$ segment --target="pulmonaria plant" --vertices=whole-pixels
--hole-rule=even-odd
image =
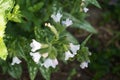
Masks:
[[[60,62],[66,63],[69,61],[73,60],[77,60],[79,63],[79,67],[83,69],[88,67],[88,63],[90,63],[89,57],[90,55],[89,49],[85,45],[91,35],[89,36],[82,42],[77,41],[75,37],[69,32],[67,28],[75,28],[88,31],[90,33],[96,33],[96,31],[85,19],[85,14],[87,14],[88,10],[87,5],[91,3],[98,7],[100,7],[97,1],[95,0],[82,0],[70,1],[52,0],[54,1],[46,0],[16,0],[0,0],[0,52],[0,68],[2,68],[3,72],[9,73],[13,78],[20,79],[20,78],[22,74],[22,65],[26,65],[28,66],[23,66],[28,68],[29,75],[31,80],[34,80],[36,75],[38,71],[42,73],[41,74],[46,80],[50,80],[50,74],[56,70],[54,69],[58,69]],[[4,64],[6,65],[1,65]]]

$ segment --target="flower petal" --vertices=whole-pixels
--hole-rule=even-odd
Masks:
[[[67,59],[74,57],[74,53],[73,55],[70,51],[66,51],[68,52],[65,52],[65,60],[69,60]]]
[[[36,64],[38,64],[41,57],[41,56],[39,52],[35,52],[35,53],[30,52],[30,54],[32,57],[32,58]]]
[[[80,49],[80,45],[75,45],[72,43],[70,43],[70,49],[74,55],[76,55],[78,50]]]
[[[69,26],[73,24],[72,19],[71,21],[68,17],[65,21],[62,21],[62,24],[68,27]]]
[[[21,62],[21,60],[17,57],[13,57],[11,65],[18,64],[22,63]]]
[[[41,44],[35,40],[33,39],[32,38],[32,43],[29,45],[32,47],[31,51],[34,52],[39,49],[41,48]]]
[[[84,61],[86,62],[82,62],[80,65],[81,68],[83,69],[88,67],[88,62]]]
[[[60,22],[60,20],[62,16],[63,15],[58,12],[57,14],[52,14],[51,17],[55,22]]]
[[[89,9],[85,7],[84,9],[83,7],[83,10],[86,14],[89,10]]]
[[[53,59],[47,58],[49,59],[46,59],[44,63],[43,62],[43,66],[46,68],[49,68],[50,66],[54,68],[57,67],[55,66],[59,64],[58,63],[57,59]]]

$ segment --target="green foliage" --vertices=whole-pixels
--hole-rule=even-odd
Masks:
[[[39,69],[42,75],[46,80],[50,80],[50,77],[51,73],[50,69],[46,69],[45,67],[41,66],[39,66]]]
[[[7,57],[8,52],[7,54],[7,48],[6,47],[3,39],[6,26],[7,20],[6,21],[6,16],[11,10],[14,4],[13,0],[12,1],[10,0],[1,0],[0,3],[0,48],[1,46],[0,50],[1,50],[0,54],[0,58],[4,59],[5,61]]]
[[[31,80],[34,80],[38,71],[40,71],[42,75],[46,80],[50,80],[50,74],[54,71],[53,67],[54,69],[58,63],[57,59],[62,61],[65,62],[65,55],[64,53],[69,50],[70,50],[70,46],[69,44],[73,42],[74,46],[79,45],[78,41],[68,32],[66,28],[69,27],[77,28],[79,29],[83,29],[91,33],[96,33],[96,31],[89,23],[85,21],[86,12],[83,12],[83,8],[88,6],[87,5],[90,3],[94,4],[94,5],[99,7],[99,5],[96,0],[84,0],[86,1],[79,0],[73,1],[63,0],[65,1],[57,0],[59,1],[51,0],[40,0],[42,1],[36,0],[1,0],[0,3],[0,54],[0,66],[2,69],[4,73],[6,73],[10,74],[13,78],[20,79],[22,72],[21,64],[16,62],[15,63],[14,65],[10,64],[14,62],[13,57],[18,57],[18,60],[16,59],[15,61],[25,61],[27,64],[27,66],[29,74]],[[85,45],[89,37],[85,40],[84,45],[82,45],[78,52],[79,54],[75,57],[77,58],[79,62],[85,61],[89,61],[89,59],[88,55],[89,51],[87,47],[85,47]],[[49,58],[54,61],[51,62],[50,65],[53,63],[56,64],[49,67],[51,68],[45,68],[44,63],[47,58]],[[52,19],[51,15],[56,14],[60,12],[62,16],[61,18],[58,22],[53,19]],[[62,21],[69,18],[72,22],[74,24],[68,25],[70,26],[63,25]],[[41,48],[36,50],[35,52],[30,49],[34,47],[37,43],[37,49],[40,45]],[[36,40],[36,43],[36,44],[35,44],[31,43],[32,40]],[[71,71],[74,72],[70,74],[72,77],[75,73],[75,70]],[[40,57],[37,64],[36,61],[35,63],[36,58]],[[30,53],[37,54],[38,52],[37,56],[35,55],[31,55]],[[48,53],[47,57],[43,54]],[[82,3],[86,3],[85,4],[81,6]],[[73,5],[75,6],[70,6]]]
[[[2,38],[0,38],[0,45],[1,49],[0,47],[1,54],[0,52],[0,59],[1,57],[4,61],[6,59],[7,55],[7,51],[6,47]]]
[[[29,61],[28,64],[28,69],[30,77],[31,80],[34,80],[36,76],[38,69],[36,65],[33,61]]]
[[[22,70],[21,65],[17,65],[11,66],[11,64],[8,68],[8,72],[12,77],[16,79],[20,79],[22,72]]]

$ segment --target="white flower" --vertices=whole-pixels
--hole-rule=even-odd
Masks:
[[[30,56],[31,55],[33,60],[35,60],[33,61],[37,63],[35,64],[38,64],[41,57],[40,53],[39,52],[35,52],[35,53],[30,52]]]
[[[93,53],[89,52],[88,55],[91,56],[92,54]]]
[[[51,16],[51,19],[52,17],[55,22],[60,22],[60,20],[62,16],[63,15],[58,12],[57,14],[53,13]]]
[[[71,21],[68,17],[65,21],[62,21],[62,24],[68,27],[69,26],[73,24],[72,19]]]
[[[81,49],[80,48],[80,45],[75,45],[72,43],[70,43],[70,49],[75,56],[77,54],[77,50]]]
[[[83,10],[85,13],[89,11],[89,9],[85,7],[84,9],[83,7]]]
[[[58,61],[55,57],[55,59],[52,59],[48,58],[48,60],[47,58],[43,64],[42,64],[45,68],[49,68],[50,66],[54,68],[56,67],[57,64],[58,66]]]
[[[82,62],[80,65],[81,68],[83,69],[88,67],[88,62],[84,61],[86,62]]]
[[[74,57],[74,53],[73,55],[70,51],[66,51],[68,52],[65,52],[65,60],[69,60],[67,59]]]
[[[11,65],[14,65],[16,62],[16,64],[20,64],[21,62],[21,60],[17,57],[13,57]]]
[[[33,39],[32,38],[32,43],[29,45],[32,47],[31,51],[34,52],[39,49],[41,48],[41,44],[35,40]]]

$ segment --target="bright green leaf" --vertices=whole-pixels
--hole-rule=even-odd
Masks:
[[[8,20],[10,20],[16,22],[21,22],[21,19],[22,15],[20,13],[22,12],[18,9],[20,8],[19,5],[16,5],[13,10],[12,13],[8,13]]]
[[[3,40],[3,38],[0,38],[0,58],[4,60],[6,60],[7,56],[8,55],[6,46]]]

